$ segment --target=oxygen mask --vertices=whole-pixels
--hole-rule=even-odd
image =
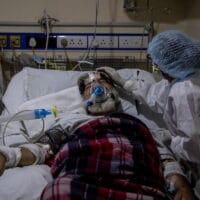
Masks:
[[[95,72],[90,72],[85,80],[84,86],[85,85],[83,94],[85,101],[86,108],[88,112],[89,113],[93,115],[98,115],[107,113],[113,111],[117,111],[117,109],[119,102],[119,98],[118,93],[108,81],[104,79],[105,78],[101,76],[101,73]]]
[[[102,103],[106,101],[108,97],[108,94],[105,87],[99,84],[96,84],[91,87],[90,98],[88,100],[88,104],[91,105],[97,103]]]
[[[89,79],[88,77],[89,82],[88,83],[88,87],[90,87],[90,96],[88,100],[87,101],[87,105],[90,106],[97,103],[102,103],[106,101],[110,96],[108,91],[104,85],[102,84],[101,83],[101,79],[97,79],[99,78],[98,74],[93,73],[89,73]]]

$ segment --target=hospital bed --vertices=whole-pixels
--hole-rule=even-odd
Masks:
[[[59,70],[37,69],[26,67],[11,78],[2,100],[5,106],[1,116],[37,108],[51,109],[52,106],[56,105],[60,110],[58,113],[58,119],[51,115],[41,120],[39,119],[35,120],[19,121],[13,121],[1,124],[1,136],[0,141],[2,145],[13,146],[36,140],[47,130],[55,125],[60,117],[61,121],[58,123],[65,124],[65,128],[70,129],[74,121],[78,118],[86,116],[85,110],[80,106],[79,106],[82,100],[77,87],[77,79],[83,71],[63,71]],[[40,194],[47,183],[52,180],[49,167],[45,165],[38,165],[19,168],[7,169],[4,174],[0,177],[0,189],[1,199],[8,200],[12,199],[31,200],[39,199]],[[160,115],[154,113],[147,108],[135,102],[135,100],[126,96],[122,101],[122,107],[125,112],[135,116],[142,120],[149,128],[153,134],[161,135],[167,131]],[[139,85],[142,84],[155,82],[154,78],[150,72],[137,69],[121,69],[117,71],[125,79],[133,79],[137,81]]]

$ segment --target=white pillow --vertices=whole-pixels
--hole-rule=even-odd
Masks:
[[[27,99],[28,100],[30,100],[41,96],[59,91],[76,85],[77,81],[78,78],[81,72],[79,71],[70,71],[52,70],[38,69],[30,68],[26,68],[27,73],[26,74],[25,84],[25,88]]]
[[[18,200],[16,199],[25,200],[35,200],[40,199],[41,194],[44,188],[47,184],[53,180],[50,170],[50,168],[46,165],[30,165],[32,166],[27,166],[22,168],[18,167],[12,168],[5,170],[4,174],[0,177],[0,192],[1,196],[0,198],[3,200],[12,200],[10,199]]]
[[[56,70],[38,69],[26,67],[23,70],[13,76],[2,99],[3,102],[10,113],[14,113],[16,112],[18,107],[24,102],[41,96],[59,91],[72,86],[76,86],[77,80],[81,72],[82,71],[66,71]]]
[[[22,71],[18,73],[14,76],[13,77],[9,83],[7,88],[2,99],[2,100],[6,107],[8,112],[16,112],[17,107],[22,103],[27,100],[27,99],[24,87],[25,81],[24,77],[26,76],[26,72],[27,71],[23,70]]]
[[[127,80],[131,79],[136,80],[140,82],[144,82],[145,84],[148,83],[154,83],[155,81],[154,77],[153,77],[152,73],[149,72],[144,70],[138,69],[122,69],[118,70],[118,72],[122,78],[126,79]]]

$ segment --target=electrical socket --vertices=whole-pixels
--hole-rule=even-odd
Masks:
[[[120,48],[124,49],[123,48],[127,49],[132,48],[138,48],[140,49],[147,48],[148,44],[148,36],[144,35],[145,36],[141,35],[138,36],[137,34],[136,36],[132,35],[133,36],[119,36],[119,48]]]
[[[93,42],[94,36],[89,36],[88,38],[88,42],[89,42],[88,44],[89,48],[91,44],[92,46],[90,47],[95,48],[109,48],[107,49],[114,48],[118,48],[118,36],[100,35],[102,36],[95,36],[95,40]]]
[[[79,49],[87,48],[87,35],[64,35],[62,36],[57,36],[57,48],[73,48],[77,49],[81,48]]]

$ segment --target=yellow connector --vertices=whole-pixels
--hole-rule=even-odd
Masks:
[[[57,106],[54,105],[52,108],[52,112],[55,118],[57,118],[58,115],[57,110]]]
[[[20,41],[21,37],[18,35],[11,35],[10,38],[10,47],[13,48],[20,48],[21,44],[20,46]]]
[[[3,35],[0,35],[0,47],[3,48],[1,47],[5,48],[7,45],[7,36]]]

